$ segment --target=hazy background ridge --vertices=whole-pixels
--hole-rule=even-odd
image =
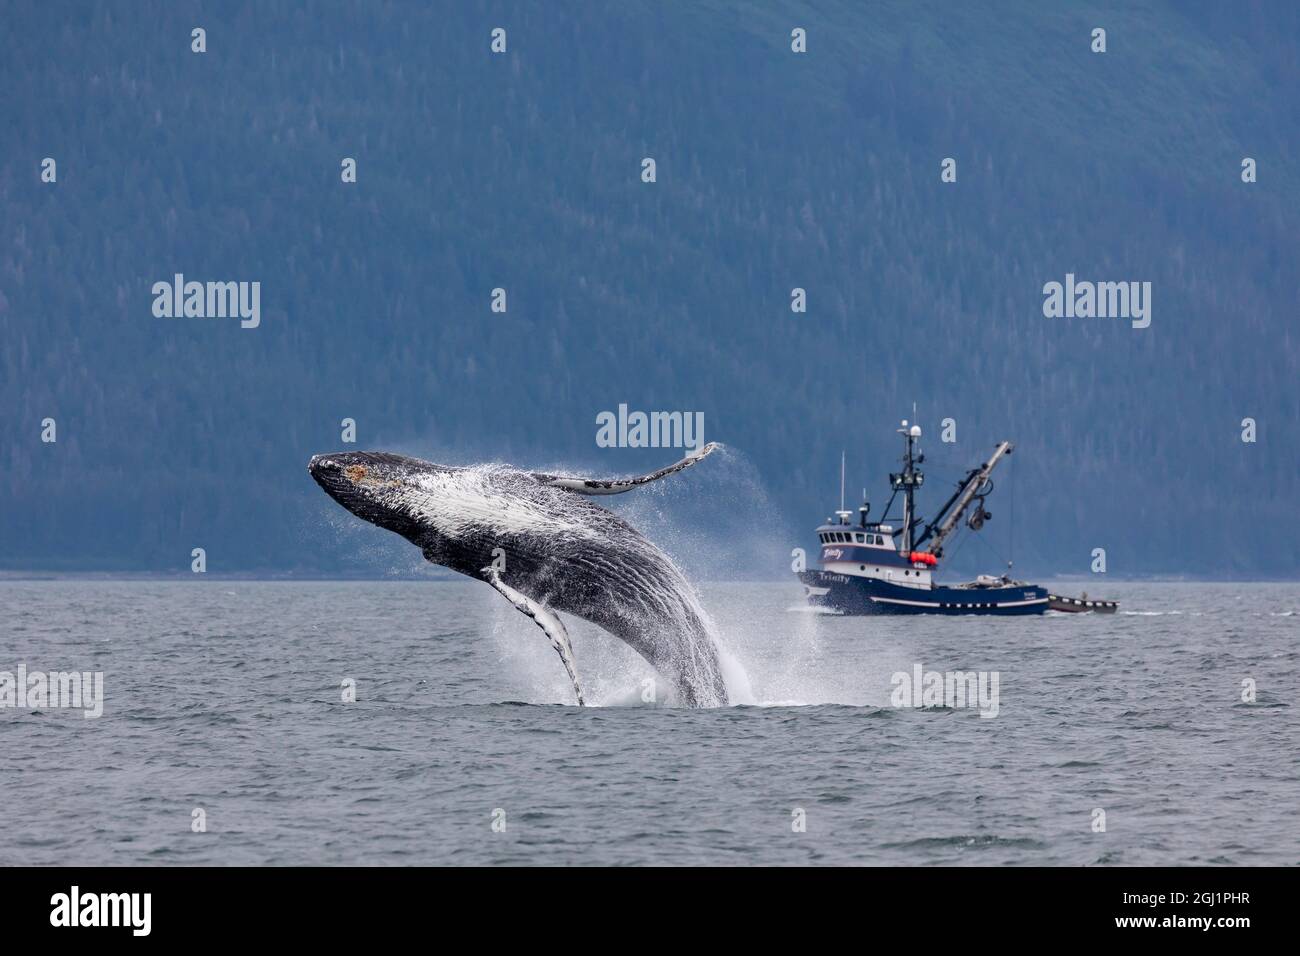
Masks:
[[[1300,10],[1292,3],[1000,4],[617,4],[317,4],[59,4],[10,2],[0,46],[0,209],[0,568],[186,570],[191,547],[206,547],[211,571],[339,571],[389,567],[398,548],[341,549],[304,464],[311,453],[339,448],[339,419],[357,419],[360,447],[392,448],[458,462],[487,458],[626,474],[672,461],[675,452],[596,449],[595,414],[618,408],[704,411],[707,436],[740,449],[751,491],[737,499],[724,482],[691,473],[670,503],[704,528],[731,526],[734,506],[773,531],[773,543],[726,559],[777,575],[838,500],[838,452],[847,445],[851,489],[866,483],[878,508],[897,450],[894,429],[916,401],[932,457],[928,504],[999,438],[1014,439],[1016,559],[1026,569],[1085,573],[1092,547],[1106,546],[1111,572],[1291,576],[1299,569],[1298,526],[1297,143],[1300,131]],[[261,280],[262,327],[244,332],[234,320],[154,319],[150,285],[177,272],[198,280]],[[1070,272],[1082,279],[1152,281],[1153,322],[1044,319],[1041,286]],[[1005,483],[990,503],[999,547],[1009,534]],[[957,418],[959,444],[938,445],[938,421]],[[809,54],[789,52],[791,27],[809,30]],[[489,30],[508,29],[509,53],[490,55]],[[358,159],[359,183],[339,183],[341,157]],[[509,313],[488,312],[492,287],[508,289]],[[1091,27],[1108,29],[1108,53],[1089,53]],[[58,159],[58,184],[39,182],[42,157]],[[789,312],[793,286],[808,289],[808,314]],[[58,419],[58,445],[39,442],[43,417]],[[208,53],[190,53],[191,27],[208,29]],[[1240,182],[1242,156],[1259,161],[1259,183]],[[939,162],[957,158],[958,184],[940,184]],[[1240,442],[1242,417],[1259,420],[1259,443]],[[639,182],[641,157],[657,159],[658,183]]]

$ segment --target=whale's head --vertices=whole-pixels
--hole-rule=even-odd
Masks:
[[[427,518],[428,487],[437,478],[456,469],[396,454],[358,451],[316,455],[309,461],[309,471],[314,480],[338,503],[350,512],[366,521],[401,535],[422,548],[428,544],[431,531]]]

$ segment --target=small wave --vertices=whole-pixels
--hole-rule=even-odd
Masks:
[[[866,712],[866,716],[876,716],[875,712],[882,709],[867,705],[857,704],[846,701],[820,700],[813,701],[798,699],[779,699],[775,700],[763,700],[755,701],[751,706],[762,708],[835,707],[851,708]]]
[[[1122,851],[1107,851],[1097,858],[1091,865],[1109,865],[1118,864],[1122,858]]]
[[[1272,700],[1258,700],[1252,703],[1237,702],[1232,705],[1233,709],[1247,709],[1249,710],[1262,709],[1285,708],[1291,706],[1287,703],[1282,701]]]
[[[1037,849],[1045,847],[1042,842],[1031,838],[1010,838],[989,834],[981,835],[962,835],[947,837],[927,837],[901,842],[881,844],[883,847],[893,849],[923,849],[953,847],[967,847],[984,848],[1013,847]]]

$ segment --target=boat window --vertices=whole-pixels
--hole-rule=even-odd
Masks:
[[[864,538],[865,538],[864,534],[860,533],[855,533],[856,543],[864,543]]]

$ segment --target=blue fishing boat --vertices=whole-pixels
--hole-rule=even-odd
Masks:
[[[968,529],[978,532],[991,517],[984,500],[992,492],[991,472],[1014,447],[1008,440],[998,444],[987,461],[968,472],[931,522],[916,515],[915,493],[923,484],[920,426],[903,421],[898,431],[906,441],[902,471],[890,474],[892,493],[880,521],[868,521],[870,504],[864,500],[855,523],[843,503],[843,463],[841,474],[841,506],[835,517],[816,529],[820,545],[820,568],[797,571],[810,605],[843,614],[1033,615],[1052,610],[1114,611],[1116,602],[1081,602],[1051,594],[1043,587],[1002,576],[980,575],[972,582],[953,585],[939,584],[932,579],[944,554],[944,546],[964,520]],[[887,517],[898,496],[902,495],[902,515],[896,524]]]

